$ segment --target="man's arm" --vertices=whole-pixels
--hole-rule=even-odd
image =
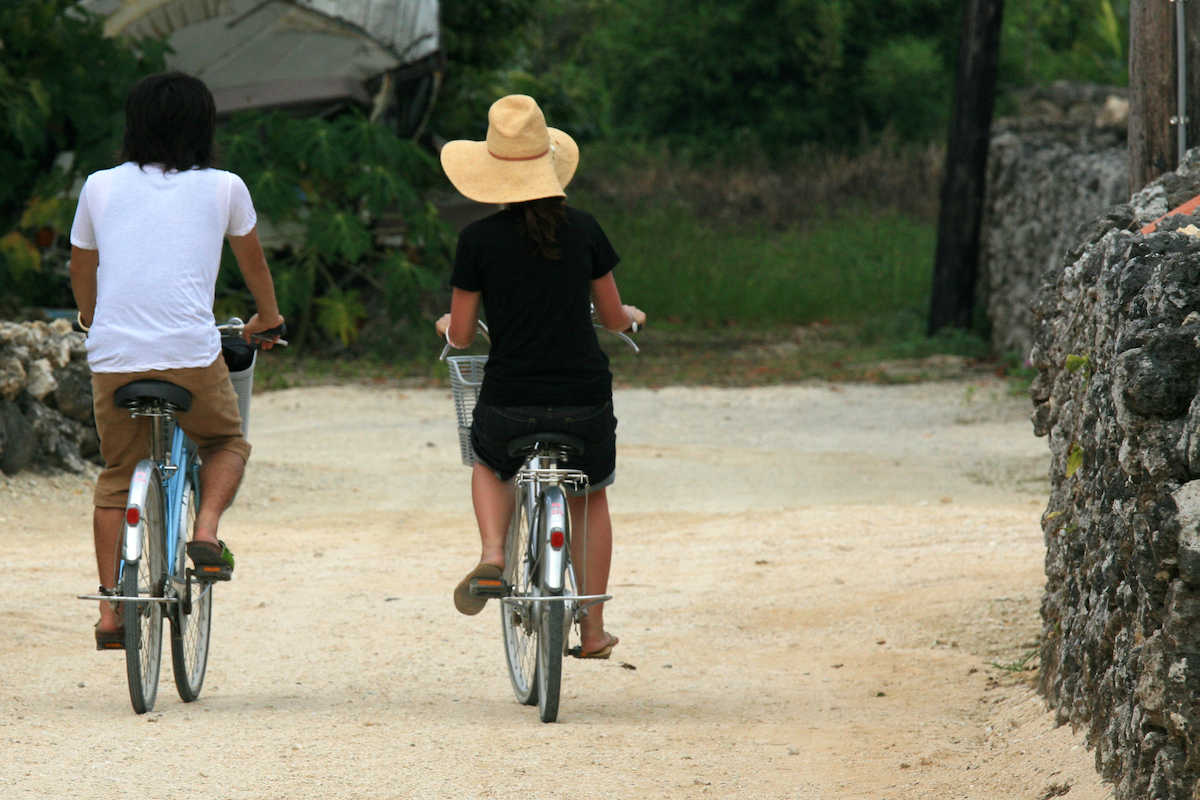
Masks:
[[[99,250],[85,249],[72,245],[71,257],[69,265],[70,280],[73,294],[82,324],[89,327],[94,319],[97,296],[97,273],[99,261]]]
[[[228,237],[232,251],[244,280],[255,301],[257,312],[245,325],[243,335],[249,343],[253,334],[275,328],[284,323],[284,319],[279,312],[272,279],[262,246],[255,228],[245,235]],[[262,342],[264,348],[269,349],[274,341]]]

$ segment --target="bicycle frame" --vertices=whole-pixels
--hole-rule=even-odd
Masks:
[[[135,412],[135,416],[147,416],[152,418],[152,433],[151,458],[141,461],[135,469],[126,508],[125,523],[126,529],[121,560],[118,565],[118,581],[127,565],[141,560],[146,527],[145,514],[147,496],[153,483],[157,483],[163,494],[164,529],[167,536],[164,549],[168,577],[176,589],[186,590],[186,579],[178,568],[180,561],[180,543],[188,534],[179,530],[180,520],[186,518],[182,508],[186,474],[191,471],[196,479],[194,485],[198,488],[198,461],[195,456],[195,446],[179,426],[175,425],[168,456],[163,445],[165,420],[174,416],[169,412],[153,407],[142,411]],[[137,598],[133,602],[174,602],[177,598]],[[198,498],[193,496],[192,501],[198,503]]]
[[[580,611],[590,605],[611,599],[612,595],[579,595],[574,593],[576,586],[573,568],[570,560],[569,515],[563,483],[582,485],[588,480],[582,472],[556,467],[556,458],[544,452],[534,453],[514,478],[522,490],[520,499],[524,502],[532,531],[546,533],[530,537],[531,552],[524,566],[536,570],[540,567],[542,582],[545,588],[554,592],[571,592],[552,596],[500,597],[500,603],[536,604],[554,602],[574,604],[572,618],[577,618]],[[536,576],[527,576],[532,584],[537,584]]]

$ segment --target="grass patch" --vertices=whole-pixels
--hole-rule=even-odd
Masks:
[[[800,224],[784,230],[748,225],[717,226],[698,219],[679,207],[650,207],[638,208],[601,207],[596,212],[623,260],[616,273],[624,299],[646,310],[653,320],[696,325],[734,325],[801,324],[817,321],[840,323],[869,323],[872,316],[927,306],[936,236],[935,225],[892,212],[843,211],[819,223]]]

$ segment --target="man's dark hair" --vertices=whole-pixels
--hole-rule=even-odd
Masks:
[[[168,170],[186,170],[211,166],[215,156],[216,109],[212,94],[200,79],[178,72],[168,72],[146,76],[134,86],[127,97],[125,106],[126,124],[120,156],[122,162],[132,161],[142,167],[152,163]]]

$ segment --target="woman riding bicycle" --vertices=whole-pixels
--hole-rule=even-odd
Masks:
[[[611,331],[635,330],[646,322],[644,312],[622,303],[611,271],[620,260],[593,215],[566,205],[564,191],[578,164],[578,145],[564,132],[548,127],[536,102],[526,95],[510,95],[491,105],[486,142],[454,141],[444,146],[440,157],[447,176],[463,195],[478,202],[504,205],[503,210],[467,226],[460,234],[452,277],[451,311],[436,322],[437,331],[459,350],[473,342],[481,303],[490,326],[491,348],[470,434],[475,460],[471,491],[482,544],[480,562],[455,590],[455,605],[462,614],[479,614],[487,599],[470,594],[472,579],[502,577],[506,534],[514,508],[513,477],[521,465],[521,457],[508,455],[507,442],[520,435],[550,431],[572,434],[584,440],[584,454],[572,456],[564,466],[586,472],[590,484],[569,497],[570,512],[582,532],[586,509],[587,535],[574,537],[575,564],[587,564],[580,586],[588,594],[605,593],[611,564],[612,532],[606,489],[615,478],[616,419],[612,407],[612,377],[591,320],[592,303],[602,326]],[[602,604],[597,604],[580,620],[582,658],[608,658],[618,639],[604,630]]]

